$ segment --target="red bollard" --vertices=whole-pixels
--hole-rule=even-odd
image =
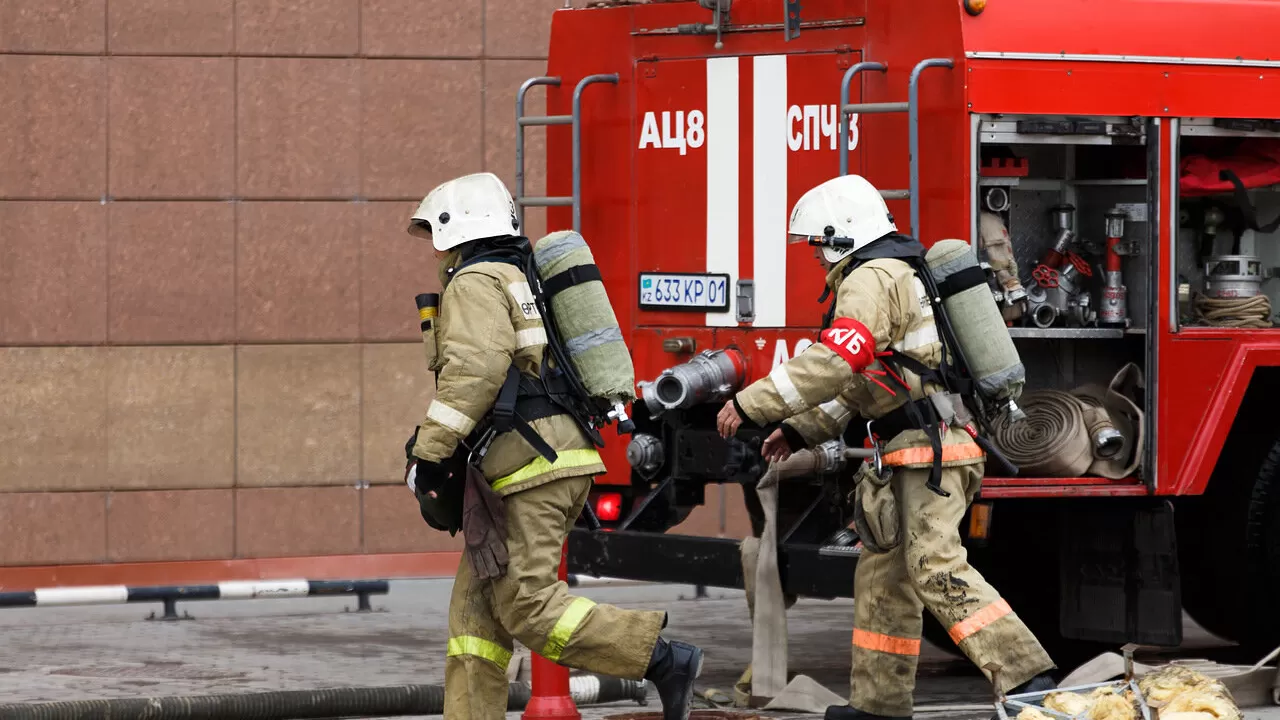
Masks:
[[[570,694],[569,669],[542,657],[535,652],[531,657],[531,697],[522,716],[522,720],[582,720]],[[562,548],[562,556],[558,576],[559,580],[567,580],[567,559],[566,548]]]

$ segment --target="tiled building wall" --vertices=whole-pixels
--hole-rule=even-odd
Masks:
[[[439,287],[429,248],[403,232],[410,212],[429,188],[452,176],[485,168],[513,179],[513,94],[525,78],[544,73],[550,14],[563,0],[0,0],[0,565],[188,560],[458,549],[457,540],[426,530],[401,479],[403,444],[433,392],[420,349],[413,295]],[[717,492],[683,530],[715,534],[722,525]],[[540,133],[530,130],[529,191],[541,191]],[[740,498],[729,493],[729,533],[744,533]],[[530,210],[530,234],[541,231],[541,216]]]

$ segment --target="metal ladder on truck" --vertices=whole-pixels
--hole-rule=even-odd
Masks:
[[[918,101],[919,79],[924,70],[935,67],[955,68],[953,60],[945,58],[924,59],[914,67],[910,76],[907,102],[890,102],[849,104],[850,83],[861,72],[870,70],[884,73],[887,69],[886,64],[870,61],[858,62],[849,68],[843,77],[840,92],[840,116],[839,137],[848,139],[850,114],[886,114],[908,112],[909,148],[909,190],[881,190],[881,195],[887,200],[910,199],[910,225],[912,234],[919,236],[919,161],[918,157],[919,105]],[[841,176],[848,175],[848,142],[840,142],[839,167]]]
[[[568,115],[526,116],[524,112],[525,96],[530,89],[539,85],[559,87],[562,80],[558,77],[535,77],[524,82],[518,92],[516,102],[516,176],[515,199],[521,233],[524,229],[524,208],[529,207],[572,207],[572,229],[580,233],[581,204],[581,99],[584,89],[589,85],[601,83],[618,84],[619,74],[591,74],[579,81],[575,88],[572,101],[572,113]],[[531,126],[550,126],[555,125],[572,125],[572,196],[525,196],[525,128]]]

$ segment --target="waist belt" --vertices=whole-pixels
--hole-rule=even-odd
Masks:
[[[923,430],[912,418],[914,414],[907,407],[912,404],[923,419],[929,417],[928,413],[933,410],[931,401],[925,400],[911,400],[879,418],[872,420],[872,429],[874,433],[888,440],[892,439],[903,432],[909,430]]]
[[[941,488],[942,439],[941,434],[941,422],[933,403],[927,399],[909,400],[903,405],[872,422],[872,430],[875,434],[891,439],[906,430],[913,429],[921,430],[926,434],[931,446],[933,459],[927,486],[933,492],[943,497],[950,497],[949,493]]]
[[[530,425],[531,421],[568,413],[554,398],[542,381],[523,375],[514,364],[509,367],[507,377],[499,391],[492,413],[494,430],[500,433],[514,430],[540,455],[551,463],[555,463],[559,456]]]

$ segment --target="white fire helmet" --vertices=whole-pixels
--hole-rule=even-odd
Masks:
[[[834,264],[853,252],[882,237],[897,230],[887,206],[879,191],[863,177],[856,175],[845,175],[828,180],[806,192],[795,205],[790,217],[788,242],[821,245],[824,259]]]
[[[468,242],[480,239],[516,235],[519,231],[515,202],[503,182],[493,173],[477,173],[459,177],[439,185],[424,198],[412,218],[408,231],[413,236],[431,239],[436,251],[446,251]]]

